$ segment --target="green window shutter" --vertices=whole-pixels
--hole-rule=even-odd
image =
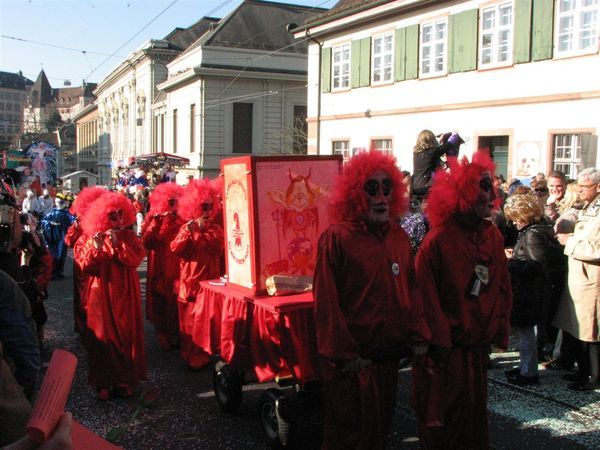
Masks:
[[[361,63],[360,59],[361,55],[360,49],[361,49],[361,40],[353,40],[351,44],[351,87],[356,88],[360,87],[360,79]]]
[[[331,92],[331,58],[332,48],[323,48],[321,51],[321,92],[326,93]]]
[[[406,58],[405,71],[406,79],[414,79],[418,78],[418,63],[419,41],[419,26],[415,24],[406,28],[405,53]]]
[[[359,40],[352,41],[351,46],[351,84],[352,88],[356,88],[368,86],[370,85],[370,70],[371,38],[367,37]]]
[[[449,21],[448,46],[449,50],[448,73],[454,73],[475,70],[477,66],[478,17],[478,9],[473,9],[449,16]]]
[[[513,59],[514,63],[523,63],[531,61],[531,33],[532,11],[532,0],[515,0],[514,27],[513,52]]]
[[[532,61],[538,61],[552,58],[553,44],[553,27],[554,5],[554,0],[533,0],[532,27]]]
[[[406,54],[405,44],[406,36],[406,28],[400,28],[395,30],[394,55],[394,81],[402,81],[406,79],[405,72],[406,60],[405,62]]]
[[[359,83],[360,87],[370,86],[371,66],[371,38],[367,37],[360,40],[360,79]]]

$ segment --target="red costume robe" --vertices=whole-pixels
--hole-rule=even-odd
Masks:
[[[85,276],[82,272],[80,260],[74,250],[73,265],[73,308],[74,330],[81,335],[85,329],[85,306],[82,302],[82,293],[84,290]],[[64,238],[66,245],[74,249],[82,234],[81,228],[75,221],[69,228]]]
[[[178,304],[177,300],[180,264],[180,258],[171,251],[170,244],[177,234],[183,222],[174,213],[164,216],[147,218],[142,229],[142,238],[145,248],[148,249],[146,292],[146,317],[155,327],[157,337],[161,346],[168,348],[178,340],[179,336]]]
[[[419,419],[420,447],[426,449],[485,449],[489,447],[487,412],[487,370],[491,343],[506,349],[508,342],[512,296],[502,234],[486,219],[475,229],[464,228],[452,217],[441,226],[430,231],[420,247],[416,261],[417,294],[421,298],[432,335],[431,342],[433,348],[428,355],[418,358],[413,369],[413,403]],[[486,266],[489,273],[489,283],[482,286],[478,297],[469,296],[475,277],[475,264]]]
[[[203,231],[195,224],[192,231],[188,230],[188,225],[184,224],[171,244],[171,250],[181,258],[178,301],[180,332],[180,351],[187,364],[193,368],[199,368],[208,363],[208,354],[193,344],[192,337],[194,322],[194,313],[196,297],[200,286],[199,281],[219,278],[221,260],[223,256],[224,240],[223,231],[221,227],[213,222],[207,222],[207,228]]]
[[[322,358],[325,399],[325,424],[322,448],[338,448],[371,449],[384,448],[396,401],[398,360],[409,353],[406,345],[428,342],[429,333],[421,305],[412,297],[413,273],[411,250],[407,235],[396,223],[389,223],[382,238],[370,233],[362,223],[344,223],[330,226],[320,237],[314,281],[315,317],[318,351]],[[343,373],[340,367],[344,362],[358,357],[371,359],[374,363],[356,373]]]
[[[134,388],[146,375],[146,366],[143,333],[140,286],[137,269],[146,254],[140,239],[128,228],[117,231],[117,241],[114,246],[108,237],[104,237],[104,247],[101,251],[94,247],[92,239],[87,239],[83,245],[81,263],[83,271],[90,275],[86,301],[89,335],[87,347],[90,362],[88,383],[99,388],[108,388],[113,386],[126,385]]]

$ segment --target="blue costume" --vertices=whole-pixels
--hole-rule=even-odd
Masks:
[[[52,279],[63,278],[63,271],[67,253],[67,246],[64,240],[67,231],[76,218],[65,208],[59,208],[55,207],[44,215],[41,221],[41,225],[43,236],[47,243],[49,251],[53,258],[53,270]]]

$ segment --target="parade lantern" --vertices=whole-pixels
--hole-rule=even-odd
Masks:
[[[318,239],[321,233],[329,224],[327,211],[329,192],[334,179],[341,172],[342,156],[245,156],[221,160],[221,171],[224,178],[223,195],[225,246],[228,282],[253,294],[264,295],[269,284],[269,294],[280,294],[284,291],[301,290],[300,286],[310,286],[315,266]]]

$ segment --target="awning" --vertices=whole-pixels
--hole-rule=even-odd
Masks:
[[[163,165],[184,166],[189,165],[190,162],[188,158],[162,152],[145,155],[134,156],[132,164],[142,165],[143,166],[148,165],[152,165],[156,163]]]

